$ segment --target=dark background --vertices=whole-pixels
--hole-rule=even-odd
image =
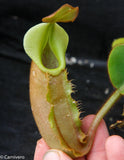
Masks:
[[[41,137],[38,131],[31,112],[29,98],[29,80],[30,60],[23,50],[23,37],[26,31],[32,26],[41,22],[42,17],[47,16],[65,3],[68,3],[74,6],[79,6],[80,10],[78,18],[74,23],[60,24],[68,33],[70,37],[70,41],[67,53],[68,61],[67,66],[69,73],[69,78],[74,79],[73,82],[77,87],[76,88],[77,92],[73,96],[76,100],[80,99],[83,113],[80,115],[83,117],[87,115],[96,113],[107,97],[113,90],[107,74],[106,62],[111,46],[113,39],[124,36],[124,0],[67,0],[21,0],[0,0],[0,155],[24,155],[26,160],[32,160],[33,158],[36,142]],[[108,114],[105,118],[105,120],[108,126],[113,123],[118,119],[122,119],[121,114],[124,100],[123,97]],[[124,137],[124,131],[119,129],[110,130],[110,134],[118,134]]]

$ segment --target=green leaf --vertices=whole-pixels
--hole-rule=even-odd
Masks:
[[[118,46],[114,47],[110,53],[108,61],[108,71],[110,78],[111,81],[114,87],[118,89],[124,85],[124,45],[116,45]],[[122,91],[121,89],[121,94],[124,94],[124,88]]]
[[[59,74],[61,71],[65,69],[65,53],[67,48],[68,42],[68,36],[64,29],[57,24],[42,23],[33,27],[25,34],[24,39],[24,48],[26,52],[29,56],[38,66],[41,70],[54,76]]]
[[[119,39],[115,39],[112,44],[112,48],[116,47],[118,45],[124,44],[124,38],[117,38]]]

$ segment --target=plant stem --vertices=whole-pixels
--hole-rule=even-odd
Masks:
[[[88,136],[90,140],[94,138],[96,131],[97,128],[99,124],[103,118],[108,112],[117,101],[121,96],[121,91],[123,91],[124,89],[124,83],[120,88],[115,91],[109,98],[98,112],[95,117],[88,131]]]

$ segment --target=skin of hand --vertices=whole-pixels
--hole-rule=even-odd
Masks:
[[[115,135],[110,137],[105,123],[103,119],[98,128],[95,136],[93,145],[91,150],[88,154],[87,156],[79,158],[73,159],[76,160],[124,160],[124,140],[122,137]],[[50,149],[47,145],[43,139],[39,139],[37,143],[34,158],[34,160],[73,160],[69,156],[62,152],[62,151],[54,149]],[[83,120],[82,130],[86,133],[94,117],[94,115],[87,115]]]

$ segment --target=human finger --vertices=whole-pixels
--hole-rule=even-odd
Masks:
[[[106,148],[106,152],[108,160],[124,160],[124,139],[121,137],[116,135],[112,135],[114,136],[111,136],[107,139],[105,147]]]
[[[73,159],[68,156],[68,155],[61,151],[56,149],[52,149],[48,150],[45,154],[44,153],[43,160],[71,160]]]
[[[37,143],[34,156],[34,160],[42,160],[43,159],[43,155],[49,150],[49,148],[45,141],[44,142],[43,138],[39,140],[38,139]]]

